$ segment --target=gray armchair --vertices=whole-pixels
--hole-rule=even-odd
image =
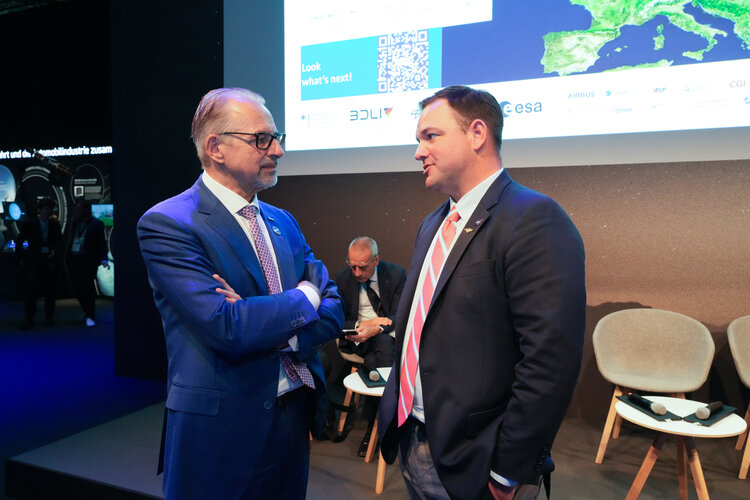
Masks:
[[[618,438],[621,421],[615,410],[616,397],[630,390],[639,392],[664,393],[683,398],[686,393],[697,390],[706,381],[715,351],[714,343],[707,328],[696,320],[680,313],[656,309],[639,308],[618,311],[607,315],[598,322],[593,333],[593,344],[596,361],[602,376],[615,386],[595,462],[602,463],[610,435],[614,439]]]

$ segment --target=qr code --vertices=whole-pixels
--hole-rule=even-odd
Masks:
[[[378,36],[378,93],[428,89],[428,64],[429,46],[427,30],[417,30]]]

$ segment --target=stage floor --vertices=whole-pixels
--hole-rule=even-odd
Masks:
[[[160,403],[12,458],[14,462],[41,469],[56,471],[67,476],[107,485],[148,498],[162,498],[161,479],[156,473],[163,407]],[[552,488],[555,498],[600,500],[624,498],[653,437],[652,433],[624,423],[620,439],[611,441],[603,464],[597,466],[593,461],[601,430],[577,419],[569,419],[564,424],[552,452],[558,467],[553,475]],[[377,462],[366,463],[355,454],[364,429],[361,417],[344,442],[312,441],[310,481],[307,498],[312,500],[335,499],[408,499],[397,465],[387,466],[384,493],[379,496],[374,493]],[[742,453],[733,450],[734,439],[696,439],[710,495],[714,498],[725,500],[750,498],[750,481],[736,478]],[[640,498],[646,500],[678,497],[676,454],[674,442],[668,439]],[[692,481],[690,499],[695,497]],[[11,483],[13,478],[7,477],[6,482]]]

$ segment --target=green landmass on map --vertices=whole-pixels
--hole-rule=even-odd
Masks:
[[[664,26],[665,25],[661,24],[657,26],[657,36],[654,37],[654,50],[659,50],[663,49],[665,37],[664,38],[663,31]]]
[[[734,23],[734,32],[742,41],[742,47],[750,51],[750,0],[616,0],[605,2],[598,0],[569,0],[572,5],[580,5],[587,9],[592,17],[591,26],[585,30],[551,32],[544,36],[545,51],[541,61],[545,73],[556,73],[562,76],[584,72],[594,65],[600,56],[599,52],[604,45],[620,37],[622,27],[627,26],[640,26],[660,15],[667,17],[670,23],[683,31],[701,36],[706,42],[704,49],[684,52],[681,55],[700,61],[718,42],[717,37],[727,37],[726,32],[698,22],[695,18],[683,10],[686,4],[691,3],[711,16],[725,18]],[[664,45],[663,25],[660,25],[654,41],[654,50],[660,50]],[[662,66],[666,60],[662,60],[656,63],[651,62],[627,68]]]

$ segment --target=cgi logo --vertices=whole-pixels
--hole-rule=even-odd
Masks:
[[[531,102],[513,104],[508,101],[502,101],[500,105],[504,118],[506,118],[512,113],[521,114],[542,112],[542,103],[540,102],[531,103]]]
[[[349,120],[352,121],[377,120],[386,118],[389,116],[393,109],[392,107],[383,107],[383,108],[352,110],[349,113]]]
[[[732,88],[743,88],[747,85],[746,84],[745,80],[736,80],[729,83],[729,87]]]

